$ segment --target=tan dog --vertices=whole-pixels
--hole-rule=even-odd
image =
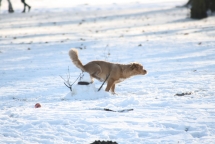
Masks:
[[[92,61],[88,63],[85,65],[82,64],[78,57],[78,52],[76,49],[72,49],[69,51],[69,55],[71,59],[75,66],[82,70],[84,72],[86,72],[90,74],[91,78],[95,78],[101,81],[105,81],[106,77],[107,79],[107,86],[105,90],[106,91],[108,92],[110,89],[112,93],[115,93],[115,84],[123,81],[123,80],[135,75],[143,75],[147,74],[147,72],[143,67],[141,64],[134,62],[135,63],[125,64],[112,63],[104,61]]]

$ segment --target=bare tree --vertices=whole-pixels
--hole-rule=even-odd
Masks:
[[[22,4],[23,2],[24,8],[22,12],[25,13],[26,11],[26,7],[28,7],[28,11],[30,11],[31,8],[32,7],[28,5],[25,1],[26,0],[21,0]],[[12,4],[10,0],[6,0],[8,1],[8,11],[9,13],[13,13],[14,11]],[[0,0],[0,7],[1,5],[1,1],[3,0]]]
[[[215,12],[215,0],[188,0],[188,2],[183,6],[190,7],[191,7],[191,18],[200,19],[207,17],[207,11],[210,10],[211,12]]]
[[[25,1],[26,0],[21,0],[22,4],[23,2],[24,8],[22,12],[25,13],[26,7],[28,7],[28,11],[30,11],[31,8],[32,7],[28,5]]]
[[[14,11],[10,0],[6,0],[8,1],[8,11],[9,13],[13,13]]]
[[[189,0],[184,6],[188,7],[192,5],[192,1],[194,0]]]
[[[191,14],[191,18],[198,19],[206,18],[207,16],[207,12],[205,0],[194,0],[193,2],[192,0]]]

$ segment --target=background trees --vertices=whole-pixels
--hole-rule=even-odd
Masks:
[[[214,12],[215,10],[215,0],[188,0],[188,2],[184,5],[188,7],[191,6],[191,18],[198,19],[206,18],[208,16],[207,12],[209,11]]]

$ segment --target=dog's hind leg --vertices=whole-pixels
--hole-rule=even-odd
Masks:
[[[92,84],[94,81],[93,77],[90,75],[91,81]]]
[[[108,79],[107,86],[105,90],[105,91],[109,92],[110,88],[114,85],[114,81],[113,79]],[[115,87],[116,86],[114,86],[114,87]]]
[[[102,81],[101,76],[100,76],[102,72],[102,70],[100,66],[96,64],[97,65],[94,65],[90,68],[94,70],[90,73],[91,77],[95,78],[101,81]]]
[[[110,89],[112,94],[116,94],[115,91],[115,85],[114,83],[111,87],[111,89]]]

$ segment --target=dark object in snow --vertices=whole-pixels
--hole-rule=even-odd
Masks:
[[[90,144],[119,144],[117,142],[109,141],[102,141],[98,140],[97,142],[97,140],[92,143]]]
[[[174,95],[176,96],[180,96],[191,95],[193,93],[191,92],[187,92],[183,93],[178,93]]]
[[[185,128],[185,131],[188,132],[189,128],[187,128],[189,127]]]
[[[106,108],[94,108],[90,110],[101,110],[113,112],[127,112],[135,110],[133,109],[129,109],[117,110],[113,110]]]
[[[89,85],[91,83],[88,82],[80,81],[79,80],[78,85]]]
[[[105,108],[103,109],[106,111],[119,112],[124,112],[133,111],[133,109],[129,109],[117,110],[117,111]]]

